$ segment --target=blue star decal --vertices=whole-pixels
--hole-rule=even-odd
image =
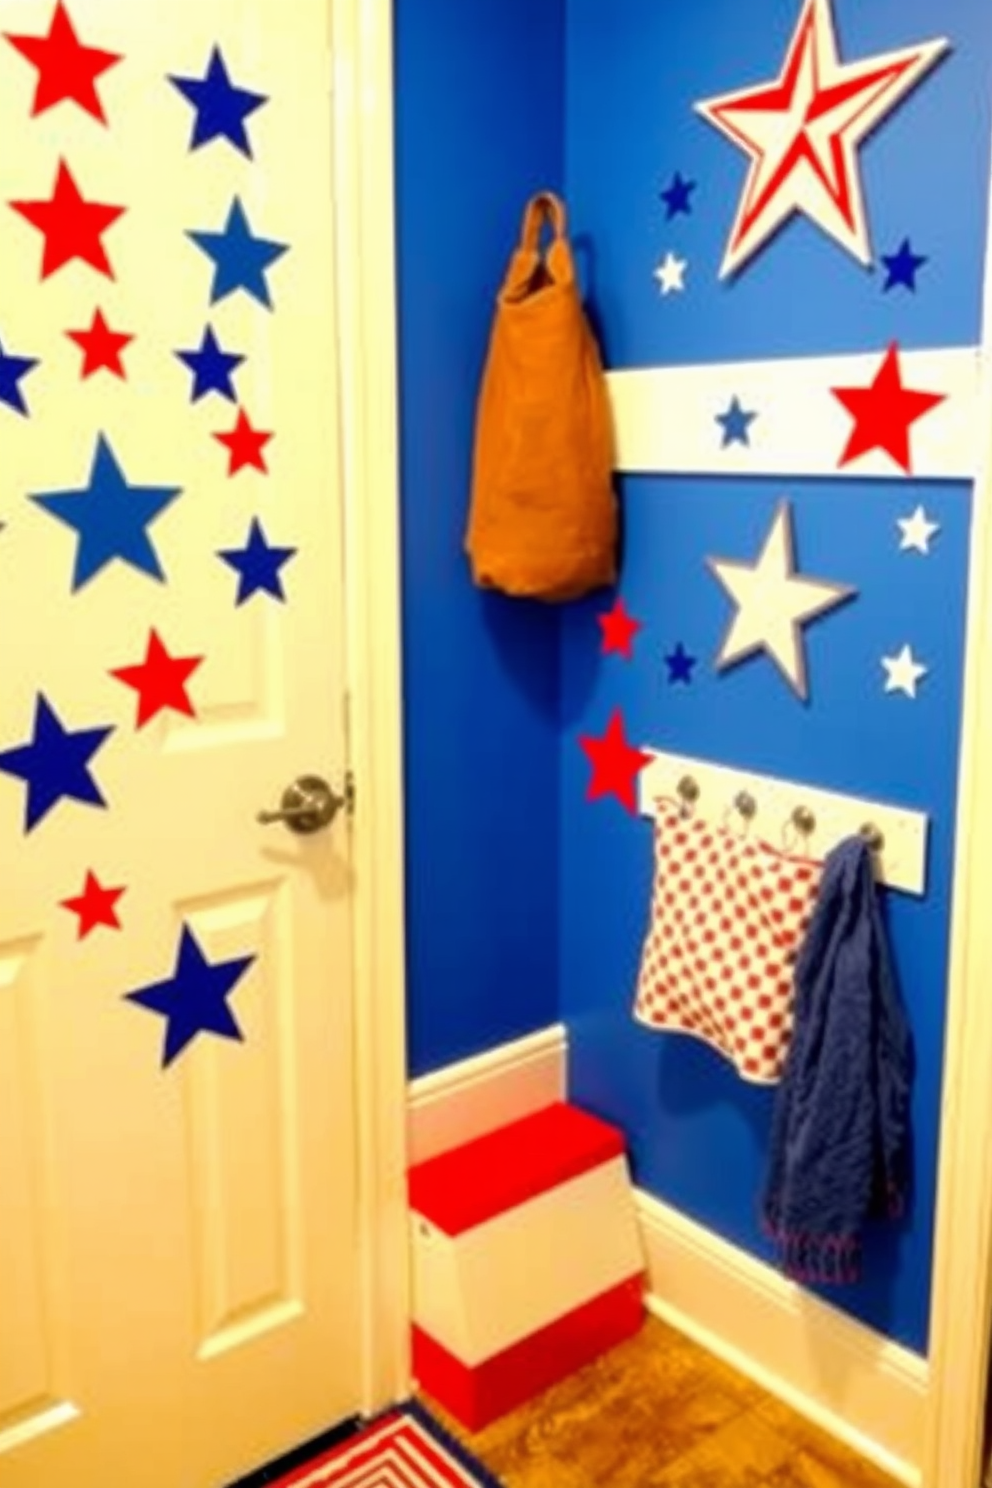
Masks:
[[[692,680],[692,671],[696,664],[697,659],[686,652],[683,645],[680,641],[676,646],[674,651],[666,656],[665,660],[669,675],[667,680],[670,684],[678,682],[689,684]]]
[[[694,181],[684,179],[677,170],[671,184],[659,194],[666,207],[666,221],[670,220],[679,214],[690,215],[692,211],[690,196],[698,184]]]
[[[129,485],[107,438],[101,433],[97,439],[88,486],[84,488],[36,494],[30,497],[52,516],[76,531],[78,540],[71,590],[78,590],[116,558],[159,580],[164,580],[164,573],[146,529],[182,491],[176,487],[142,487]]]
[[[757,412],[744,410],[735,395],[725,413],[716,415],[716,421],[722,426],[723,432],[721,447],[725,448],[736,443],[749,446],[749,427],[757,416]]]
[[[241,289],[269,309],[273,306],[266,276],[266,270],[288,250],[288,245],[256,237],[252,233],[240,198],[234,197],[223,232],[189,231],[187,235],[215,265],[210,301],[215,302]]]
[[[29,416],[29,410],[20,386],[21,380],[39,364],[39,359],[7,354],[0,342],[0,401],[24,416]]]
[[[69,798],[105,808],[106,802],[89,769],[89,761],[114,730],[112,726],[72,731],[66,729],[45,696],[39,692],[36,701],[33,737],[28,743],[0,752],[0,771],[23,780],[27,787],[24,831],[29,833],[62,798]]]
[[[908,238],[904,238],[896,253],[889,255],[882,255],[882,261],[886,268],[887,275],[883,288],[884,293],[900,285],[915,293],[916,287],[916,276],[921,267],[928,262],[927,257],[913,252]]]
[[[246,119],[267,101],[267,96],[233,85],[220,48],[214,45],[205,77],[201,79],[171,76],[169,80],[192,106],[196,112],[190,146],[192,151],[215,139],[225,139],[246,156],[252,159],[252,151],[245,124]]]
[[[243,1041],[243,1034],[227,1002],[232,989],[257,958],[251,955],[216,963],[208,962],[191,930],[183,924],[174,972],[170,978],[150,984],[125,994],[125,999],[166,1018],[162,1068],[167,1067],[200,1032],[207,1032],[225,1038]]]
[[[204,332],[199,349],[179,350],[174,354],[194,374],[191,399],[194,403],[211,392],[216,392],[231,401],[237,402],[237,394],[233,385],[232,374],[246,359],[244,355],[226,352],[221,347],[212,328],[208,325]]]
[[[254,517],[244,549],[219,551],[218,556],[237,573],[239,578],[236,605],[241,606],[255,591],[264,591],[284,602],[285,598],[279,570],[298,550],[293,547],[273,547],[268,544],[259,520]]]

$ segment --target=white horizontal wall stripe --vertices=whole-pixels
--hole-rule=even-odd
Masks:
[[[885,347],[869,354],[667,366],[610,371],[607,375],[616,434],[616,468],[621,472],[788,476],[830,476],[841,479],[908,478],[888,456],[876,450],[840,468],[838,464],[854,422],[830,390],[834,387],[869,387],[883,362]],[[899,351],[903,387],[946,394],[945,401],[922,416],[910,428],[913,477],[971,480],[976,469],[979,348],[962,347]],[[748,427],[748,445],[736,442],[722,448],[723,430],[717,419],[736,396],[742,408],[758,414]]]

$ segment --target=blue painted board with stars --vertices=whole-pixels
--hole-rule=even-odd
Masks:
[[[720,275],[748,179],[748,155],[702,114],[699,104],[778,80],[805,9],[802,0],[759,0],[745,8],[724,0],[679,10],[676,47],[670,13],[645,0],[573,0],[567,16],[566,187],[573,235],[596,245],[588,287],[609,368],[698,365],[713,369],[712,396],[699,402],[696,427],[725,476],[636,473],[618,481],[624,516],[624,561],[617,592],[641,624],[630,660],[596,656],[598,617],[615,602],[612,594],[571,607],[562,622],[562,771],[561,1012],[569,1023],[572,1092],[628,1132],[640,1181],[649,1191],[765,1262],[772,1257],[757,1220],[772,1110],[768,1095],[745,1089],[707,1049],[640,1030],[630,1017],[652,873],[651,824],[614,800],[589,802],[590,762],[579,740],[604,740],[617,709],[630,749],[657,747],[922,810],[931,817],[926,896],[885,893],[885,908],[918,1056],[912,1094],[913,1196],[904,1222],[869,1232],[864,1280],[828,1295],[830,1303],[921,1354],[927,1349],[972,493],[969,483],[914,478],[910,461],[891,460],[892,479],[773,476],[761,470],[762,443],[778,412],[765,382],[761,397],[725,365],[869,352],[874,377],[886,366],[887,348],[971,347],[980,340],[992,106],[992,41],[979,0],[909,0],[897,7],[817,0],[818,24],[830,8],[842,64],[947,41],[938,60],[855,150],[871,256],[864,263],[806,215],[793,213],[734,273]],[[780,501],[792,504],[797,572],[853,587],[857,597],[800,627],[811,691],[803,702],[763,650],[720,672],[715,663],[735,607],[710,566],[714,558],[753,569]],[[908,405],[894,382],[864,395],[862,437],[878,437],[889,411]],[[902,387],[941,393],[909,375]],[[763,142],[772,154],[778,138],[770,123]],[[766,824],[776,843],[785,824]]]

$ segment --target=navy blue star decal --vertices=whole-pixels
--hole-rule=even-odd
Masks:
[[[88,487],[37,494],[30,497],[51,515],[74,530],[78,538],[72,585],[73,591],[78,590],[116,558],[157,579],[164,580],[165,575],[146,529],[182,491],[176,487],[142,487],[129,485],[107,438],[101,434],[97,438]]]
[[[288,251],[288,245],[253,236],[240,198],[234,197],[222,232],[190,231],[186,234],[215,265],[210,301],[215,302],[241,289],[269,309],[273,306],[266,276],[266,270]]]
[[[4,351],[2,343],[0,343],[0,401],[24,416],[29,416],[29,410],[20,386],[21,380],[39,364],[39,359],[13,355]]]
[[[191,152],[216,139],[225,139],[247,157],[252,158],[252,150],[246,127],[246,119],[267,101],[267,96],[233,85],[219,46],[214,46],[205,77],[201,79],[171,76],[169,80],[193,107],[196,113],[190,145]]]
[[[244,355],[226,352],[220,345],[212,328],[209,324],[204,331],[199,349],[179,350],[174,354],[193,374],[191,399],[194,403],[211,392],[216,392],[233,402],[237,402],[237,394],[233,384],[232,374],[246,359]]]
[[[882,256],[882,261],[888,273],[882,291],[887,292],[898,286],[904,287],[915,293],[916,287],[916,276],[921,267],[927,263],[927,257],[913,252],[908,238],[904,238],[896,253]]]
[[[678,682],[689,684],[692,680],[692,672],[697,659],[686,652],[683,645],[680,641],[676,646],[674,651],[666,656],[665,660],[669,675],[667,680],[670,684]]]
[[[183,924],[174,972],[171,977],[145,986],[125,994],[126,999],[165,1018],[167,1022],[161,1066],[166,1068],[199,1033],[204,1032],[243,1042],[243,1034],[228,1004],[228,998],[236,984],[257,958],[251,955],[216,963],[208,962],[192,931]]]
[[[690,196],[698,184],[694,181],[684,179],[677,170],[670,185],[659,193],[661,199],[666,205],[666,221],[671,219],[680,214],[690,215],[692,211]]]
[[[268,544],[259,520],[254,517],[244,549],[219,551],[218,556],[239,575],[236,605],[240,606],[256,591],[267,592],[279,600],[286,601],[279,570],[298,550],[293,547],[275,547]]]
[[[757,412],[744,410],[735,395],[725,413],[715,415],[717,422],[722,426],[723,432],[721,447],[725,448],[734,443],[749,446],[749,427],[757,416]]]
[[[81,802],[106,807],[106,802],[89,769],[89,761],[114,730],[112,726],[70,731],[66,729],[45,696],[39,692],[36,701],[33,737],[28,743],[0,752],[0,771],[24,781],[27,787],[24,831],[29,833],[62,798],[71,798]]]

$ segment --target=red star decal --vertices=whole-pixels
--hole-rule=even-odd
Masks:
[[[228,476],[232,476],[247,466],[267,474],[267,467],[263,451],[265,446],[273,437],[272,432],[259,431],[253,427],[244,409],[239,408],[235,427],[227,433],[216,433],[212,436],[229,450]]]
[[[832,393],[855,421],[846,445],[838,463],[841,467],[873,449],[883,449],[906,473],[911,473],[911,455],[909,433],[912,424],[945,399],[944,394],[907,389],[902,384],[897,344],[892,342],[873,381],[868,388],[832,388]]]
[[[102,242],[102,235],[126,211],[124,207],[85,201],[66,163],[60,159],[52,197],[43,201],[11,201],[10,206],[29,223],[40,231],[45,238],[41,274],[43,280],[76,258],[113,279],[114,274]]]
[[[6,39],[39,72],[31,115],[36,116],[63,101],[71,101],[101,122],[106,120],[96,86],[97,79],[122,59],[119,54],[86,46],[79,41],[68,13],[61,1],[55,7],[47,36],[6,35]]]
[[[945,54],[949,43],[941,39],[849,63],[840,62],[830,0],[805,0],[779,77],[772,82],[726,94],[697,104],[697,111],[750,157],[750,166],[720,271],[722,278],[738,270],[792,215],[800,212],[864,264],[872,260],[860,179],[858,145]]]
[[[120,930],[121,926],[115,907],[117,902],[126,891],[125,887],[103,887],[94,873],[90,870],[86,874],[83,891],[78,895],[60,901],[61,906],[78,915],[78,939],[84,939],[97,925]]]
[[[614,795],[632,812],[636,811],[635,781],[639,773],[652,759],[652,755],[631,746],[625,738],[621,712],[615,709],[603,737],[581,736],[579,743],[594,768],[587,792],[587,799],[591,801],[608,794]]]
[[[622,598],[618,596],[611,610],[597,617],[602,634],[601,654],[605,655],[613,653],[619,654],[628,660],[632,659],[633,639],[643,627],[642,623],[630,616],[626,609]]]
[[[100,309],[96,309],[94,313],[90,328],[66,332],[67,336],[79,346],[83,353],[81,376],[84,380],[100,370],[107,370],[122,379],[127,379],[121,355],[122,351],[135,337],[131,334],[114,331],[108,325]]]
[[[141,728],[161,711],[169,709],[189,717],[195,717],[195,711],[186,691],[186,683],[203,660],[202,656],[179,658],[169,654],[156,631],[152,629],[149,635],[145,658],[141,663],[112,670],[111,675],[137,691],[138,697],[136,728]]]

